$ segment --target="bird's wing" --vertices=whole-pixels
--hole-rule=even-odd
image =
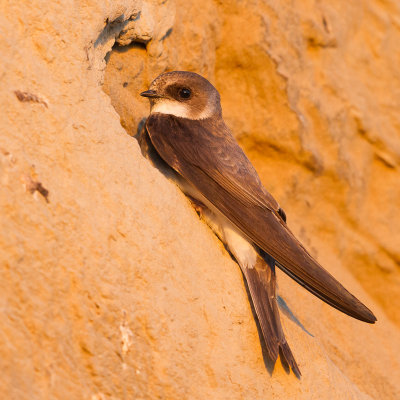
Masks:
[[[168,164],[195,187],[223,214],[233,223],[254,243],[274,258],[281,269],[312,293],[332,306],[353,317],[373,324],[377,320],[372,312],[350,293],[312,257],[291,232],[282,218],[278,204],[262,185],[256,171],[235,140],[221,118],[212,118],[204,120],[190,120],[160,113],[154,113],[147,119],[146,128],[156,150],[164,160]]]

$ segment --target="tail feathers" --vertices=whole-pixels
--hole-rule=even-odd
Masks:
[[[275,262],[272,258],[263,259],[257,256],[257,262],[253,268],[242,268],[248,285],[251,297],[261,329],[268,353],[273,363],[275,363],[279,353],[283,363],[288,365],[299,378],[301,373],[285,337],[280,320],[279,311],[276,296],[276,285]]]

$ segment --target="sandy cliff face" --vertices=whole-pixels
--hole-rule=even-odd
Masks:
[[[325,6],[315,1],[289,5],[284,1],[203,2],[167,1],[83,1],[78,4],[37,1],[28,5],[5,3],[0,6],[0,84],[0,152],[1,362],[0,392],[9,399],[231,399],[371,399],[394,399],[400,396],[399,268],[400,128],[399,20],[400,9],[395,1],[348,5],[337,1]],[[278,360],[272,375],[264,359],[240,271],[177,188],[143,158],[133,134],[148,111],[148,103],[137,95],[162,71],[175,69],[195,70],[210,79],[220,91],[225,119],[257,168],[265,184],[287,212],[289,225],[318,260],[377,314],[378,322],[374,327],[348,318],[311,296],[282,273],[278,277],[285,332],[304,376],[300,380],[286,373]]]

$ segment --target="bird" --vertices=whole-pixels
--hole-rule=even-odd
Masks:
[[[288,227],[285,212],[263,185],[255,169],[223,120],[220,94],[208,80],[197,73],[185,71],[164,72],[154,79],[149,89],[139,94],[150,99],[150,113],[141,132],[139,141],[143,154],[157,165],[168,170],[168,174],[190,200],[196,210],[224,244],[238,264],[245,279],[269,358],[274,366],[279,354],[283,363],[290,368],[299,379],[301,372],[284,334],[280,318],[276,290],[276,267],[281,269],[303,287],[331,306],[352,317],[368,323],[375,323],[376,318],[370,310],[338,282],[305,248]]]

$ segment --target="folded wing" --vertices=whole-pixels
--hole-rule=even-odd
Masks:
[[[353,317],[369,323],[374,323],[376,319],[372,312],[350,293],[312,257],[287,227],[279,211],[279,205],[263,186],[254,168],[232,136],[222,119],[190,120],[169,115],[154,113],[147,119],[146,128],[155,148],[164,161],[174,169],[201,192],[210,202],[244,233],[252,242],[274,258],[281,269],[312,293],[332,306]]]

